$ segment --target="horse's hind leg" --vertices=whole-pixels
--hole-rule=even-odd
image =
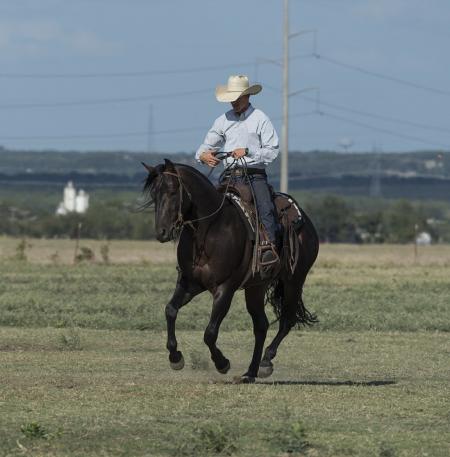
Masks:
[[[264,356],[261,362],[258,377],[267,377],[271,375],[273,371],[272,359],[276,356],[278,348],[282,341],[288,334],[293,326],[297,323],[297,307],[302,294],[301,286],[295,281],[286,281],[282,283],[283,290],[281,299],[282,303],[281,313],[279,323],[279,329],[273,340],[264,352]]]
[[[177,350],[177,342],[175,334],[175,324],[178,312],[180,308],[188,303],[194,297],[203,291],[203,288],[195,284],[189,283],[180,271],[175,290],[171,299],[166,306],[165,311],[167,326],[167,348],[169,351],[169,359],[171,368],[178,371],[184,367],[184,359],[182,353]]]
[[[210,321],[204,333],[204,342],[209,347],[212,361],[213,361],[217,370],[222,374],[226,374],[230,368],[230,362],[221,352],[216,345],[219,329],[222,321],[226,315],[230,307],[234,293],[234,289],[232,290],[223,286],[219,286],[219,287],[214,294],[214,298]]]
[[[263,348],[266,337],[269,324],[264,308],[265,302],[265,288],[260,286],[258,287],[250,287],[245,289],[246,306],[248,311],[252,318],[255,341],[253,356],[248,371],[240,378],[244,382],[254,382],[254,378],[258,376],[258,371],[262,356]]]

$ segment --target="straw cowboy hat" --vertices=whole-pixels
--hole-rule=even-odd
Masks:
[[[223,85],[217,86],[216,91],[216,99],[220,102],[233,102],[237,100],[240,96],[245,95],[255,95],[259,93],[262,89],[262,85],[255,84],[250,87],[248,77],[244,75],[233,75],[228,78],[228,85]]]

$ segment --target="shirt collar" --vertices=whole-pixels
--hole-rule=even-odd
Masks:
[[[239,116],[241,120],[247,119],[254,110],[254,109],[250,102],[248,108],[244,112],[239,115],[241,116]]]
[[[252,107],[251,102],[248,107],[243,113],[239,114],[239,115],[234,112],[234,110],[231,110],[232,113],[235,119],[241,120],[245,120],[246,119],[251,115],[254,110],[253,105]]]

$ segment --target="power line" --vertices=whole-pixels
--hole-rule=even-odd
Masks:
[[[94,139],[98,138],[100,139],[128,137],[139,137],[148,136],[149,132],[148,131],[134,131],[115,133],[104,133],[82,134],[52,135],[42,135],[20,136],[0,136],[0,141],[10,141],[47,140],[61,140],[84,139]],[[183,128],[171,129],[152,131],[152,135],[160,135],[196,131],[205,131],[208,129],[203,126],[194,126]],[[303,117],[317,114],[317,112],[312,111],[310,112],[292,114],[291,117]],[[272,119],[277,120],[283,118],[279,116]]]
[[[231,67],[253,66],[254,62],[248,62],[233,63],[210,66],[206,66],[198,67],[160,70],[138,71],[120,72],[74,73],[12,73],[0,72],[0,78],[10,79],[14,78],[33,79],[71,79],[108,78],[137,77],[142,77],[162,75],[193,73],[223,69]]]
[[[315,57],[319,60],[325,61],[332,64],[345,68],[360,72],[361,73],[375,77],[393,82],[399,84],[407,86],[437,94],[443,95],[450,96],[450,91],[444,90],[423,85],[418,83],[395,77],[378,72],[368,70],[362,67],[351,64],[346,63],[333,58],[322,55],[317,53]]]
[[[450,129],[443,127],[420,123],[416,122],[383,115],[355,109],[335,104],[328,102],[324,102],[322,98],[318,101],[318,99],[309,97],[308,96],[300,95],[300,97],[309,102],[329,107],[334,109],[348,112],[386,121],[398,123],[411,126],[416,128],[420,128],[428,130],[446,133],[450,133]],[[266,84],[263,86],[273,92],[280,93],[281,91],[280,89],[273,86],[269,86]]]
[[[157,70],[139,71],[114,72],[70,73],[18,73],[0,72],[0,78],[7,79],[79,79],[102,78],[144,77],[152,76],[178,74],[195,73],[225,69],[233,67],[251,67],[255,65],[255,61],[247,61],[245,62],[239,62],[216,65],[185,68]],[[257,59],[258,64],[272,64],[276,62],[276,59]],[[292,56],[292,60],[313,57],[315,54],[303,54]]]
[[[318,5],[326,8],[331,7],[331,8],[340,12],[342,12],[342,8],[343,6],[341,3],[337,2],[334,0],[329,1],[329,2],[325,0],[313,0],[313,2],[315,6]]]
[[[6,136],[0,137],[0,141],[11,141],[46,140],[65,140],[88,139],[105,139],[110,138],[143,137],[148,137],[148,130],[146,131],[135,131],[116,133],[83,134],[61,135],[47,135],[25,136]],[[162,130],[152,132],[153,135],[178,133],[201,130],[205,130],[205,127],[196,127]]]
[[[294,114],[290,114],[289,117],[292,118],[306,117],[314,115],[316,115],[319,113],[316,111],[309,111],[311,112],[298,113]],[[281,120],[284,118],[281,116],[276,116],[278,117],[273,117],[270,119],[275,120]]]
[[[5,104],[0,104],[0,110],[13,109],[47,108],[67,107],[91,105],[116,104],[117,103],[127,103],[144,102],[150,100],[192,95],[206,93],[213,91],[213,88],[189,91],[171,93],[148,95],[129,97],[105,98],[95,99],[76,100],[57,102],[39,103]]]
[[[377,127],[344,117],[321,111],[319,114],[331,118],[362,127],[365,128],[394,136],[400,138],[414,141],[429,145],[443,147],[450,150],[450,144],[445,144],[437,142],[432,141],[418,137],[399,133],[385,128]]]
[[[27,141],[50,140],[48,141],[69,140],[100,139],[128,138],[131,137],[146,137],[149,131],[129,131],[131,132],[111,133],[85,134],[55,135],[16,136],[4,136],[0,137],[0,141]],[[377,127],[344,117],[321,111],[291,114],[291,117],[303,117],[310,116],[314,114],[318,114],[341,121],[376,131],[388,134],[397,137],[418,142],[429,145],[443,147],[450,149],[449,145],[436,142],[414,136],[402,134],[388,129]],[[154,131],[151,133],[154,135],[159,135],[179,133],[195,131],[203,131],[208,130],[203,126],[194,126],[192,127]],[[280,116],[274,118],[274,120],[281,119]]]
[[[325,106],[338,110],[360,115],[377,119],[385,121],[398,123],[418,128],[440,132],[446,133],[450,133],[450,129],[442,127],[419,123],[412,121],[382,115],[368,112],[347,107],[327,102],[320,100],[319,104]],[[317,100],[306,96],[302,96],[302,98],[309,102],[313,103],[317,103]]]

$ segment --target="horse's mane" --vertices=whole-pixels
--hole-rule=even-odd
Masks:
[[[154,200],[151,194],[156,180],[155,178],[164,170],[164,165],[160,164],[155,167],[155,172],[151,173],[148,173],[145,179],[143,188],[142,192],[143,196],[143,202],[138,206],[137,211],[143,211],[148,208],[152,207]]]
[[[215,190],[215,188],[211,181],[202,173],[197,169],[189,165],[183,164],[174,164],[176,168],[179,168],[190,173],[191,173],[202,180],[205,184]]]

